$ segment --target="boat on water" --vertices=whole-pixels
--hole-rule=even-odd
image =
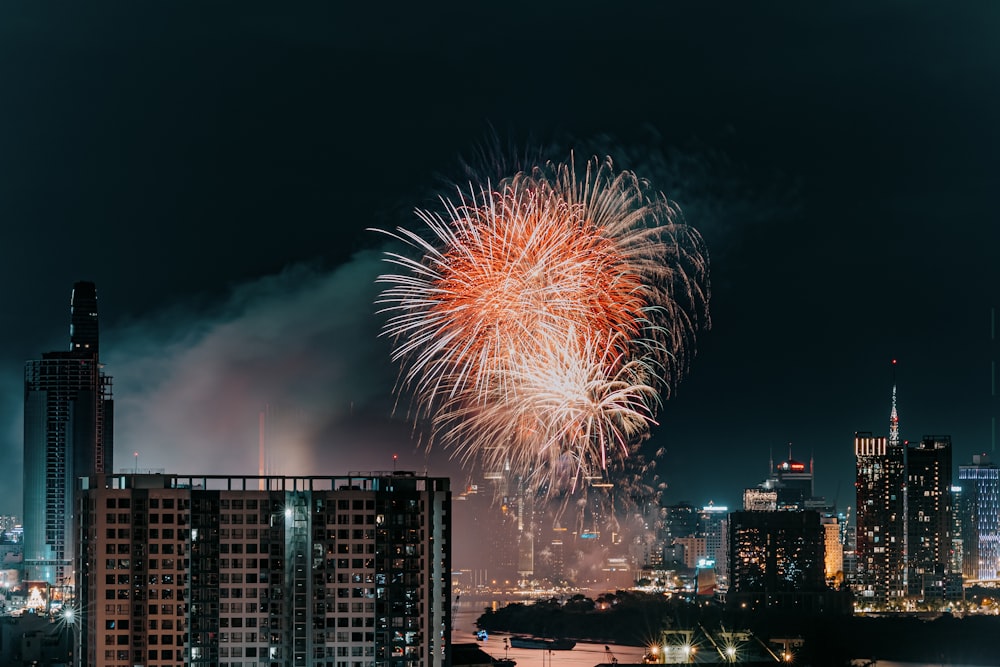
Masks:
[[[574,648],[576,644],[575,640],[563,639],[546,639],[523,636],[511,636],[509,639],[510,647],[515,648],[553,650],[570,650]]]

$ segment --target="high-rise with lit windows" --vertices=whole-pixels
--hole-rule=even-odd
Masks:
[[[898,443],[891,444],[885,437],[874,437],[871,433],[859,432],[855,436],[856,476],[856,568],[854,587],[859,602],[866,605],[879,606],[901,601],[906,595],[905,560],[905,537],[906,519],[904,498],[905,486],[905,445]]]
[[[818,611],[835,606],[836,596],[831,596],[826,583],[824,554],[824,531],[818,512],[811,510],[796,511],[740,511],[729,514],[729,550],[731,557],[727,603],[741,608],[757,609],[766,607]]]
[[[947,588],[946,584],[950,574],[950,556],[952,548],[952,529],[953,523],[951,499],[952,449],[950,436],[924,436],[921,442],[907,446],[907,582],[909,595],[918,599],[944,599]]]
[[[99,359],[99,337],[96,287],[93,282],[79,282],[74,285],[70,302],[71,320],[69,350],[44,353],[41,359],[26,362],[24,381],[24,456],[23,511],[25,579],[60,586],[73,585],[73,481],[80,477],[110,472],[113,458],[113,406],[110,377],[105,374]]]
[[[80,654],[84,664],[95,667],[211,665],[219,667],[273,666],[344,667],[442,667],[450,650],[451,495],[448,479],[395,472],[337,477],[234,477],[158,475],[123,475],[85,479],[80,495],[81,532],[79,601],[82,622]]]
[[[973,456],[972,464],[959,465],[959,484],[961,488],[961,519],[963,558],[963,574],[969,580],[994,580],[1000,578],[1000,468],[985,454]]]

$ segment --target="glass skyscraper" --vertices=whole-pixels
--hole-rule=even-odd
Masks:
[[[959,483],[961,487],[961,509],[962,517],[963,573],[967,580],[992,580],[1000,576],[1000,468],[985,455],[974,455],[972,465],[959,465]]]
[[[41,359],[27,361],[25,367],[24,420],[24,558],[26,579],[60,586],[73,584],[73,490],[77,478],[110,471],[113,458],[113,406],[110,377],[105,375],[99,359],[99,336],[96,288],[93,282],[79,282],[74,285],[71,298],[70,350],[44,353]]]

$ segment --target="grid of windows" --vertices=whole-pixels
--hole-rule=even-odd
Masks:
[[[182,665],[298,664],[328,667],[433,667],[443,662],[442,639],[436,629],[449,626],[448,505],[451,499],[446,480],[410,476],[370,479],[362,489],[333,486],[323,490],[210,490],[165,484],[163,488],[133,488],[127,475],[122,488],[93,488],[84,495],[84,534],[100,537],[101,552],[83,572],[90,595],[107,601],[89,622],[85,649],[91,665],[147,664],[151,666]],[[104,649],[116,647],[111,658]]]

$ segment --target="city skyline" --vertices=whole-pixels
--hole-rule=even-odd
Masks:
[[[391,24],[358,7],[351,16],[320,5],[287,10],[248,5],[238,14],[189,6],[122,10],[99,5],[52,17],[32,8],[4,8],[0,31],[9,63],[0,72],[12,103],[0,113],[0,145],[6,146],[0,193],[5,224],[0,252],[3,312],[11,318],[0,334],[0,455],[18,471],[23,468],[23,362],[65,344],[67,289],[77,280],[94,280],[101,294],[102,358],[115,381],[117,459],[113,468],[162,468],[175,473],[247,474],[258,471],[259,414],[270,409],[285,427],[267,462],[276,474],[405,468],[464,477],[445,452],[417,444],[403,403],[393,412],[396,373],[375,312],[375,276],[384,271],[381,241],[368,227],[414,226],[413,207],[429,207],[494,131],[500,143],[562,161],[569,152],[606,154],[673,198],[709,244],[713,328],[702,338],[689,375],[665,404],[642,453],[655,459],[667,500],[738,505],[743,489],[765,477],[771,453],[780,460],[790,441],[797,460],[816,459],[816,492],[843,506],[853,503],[854,433],[888,434],[894,357],[901,438],[917,443],[928,434],[952,435],[955,470],[992,446],[990,369],[998,354],[990,336],[990,308],[996,305],[998,229],[991,224],[999,97],[987,85],[1000,65],[992,34],[1000,19],[995,8],[944,9],[886,3],[869,8],[732,8],[724,19],[698,6],[642,7],[641,21],[611,12],[545,13],[508,26],[522,48],[488,36],[472,41],[459,26],[486,20],[474,7],[457,16],[402,7]],[[593,41],[631,66],[595,50],[594,65],[564,70],[557,81],[527,53],[573,51]],[[0,513],[19,513],[20,475],[0,492]]]

